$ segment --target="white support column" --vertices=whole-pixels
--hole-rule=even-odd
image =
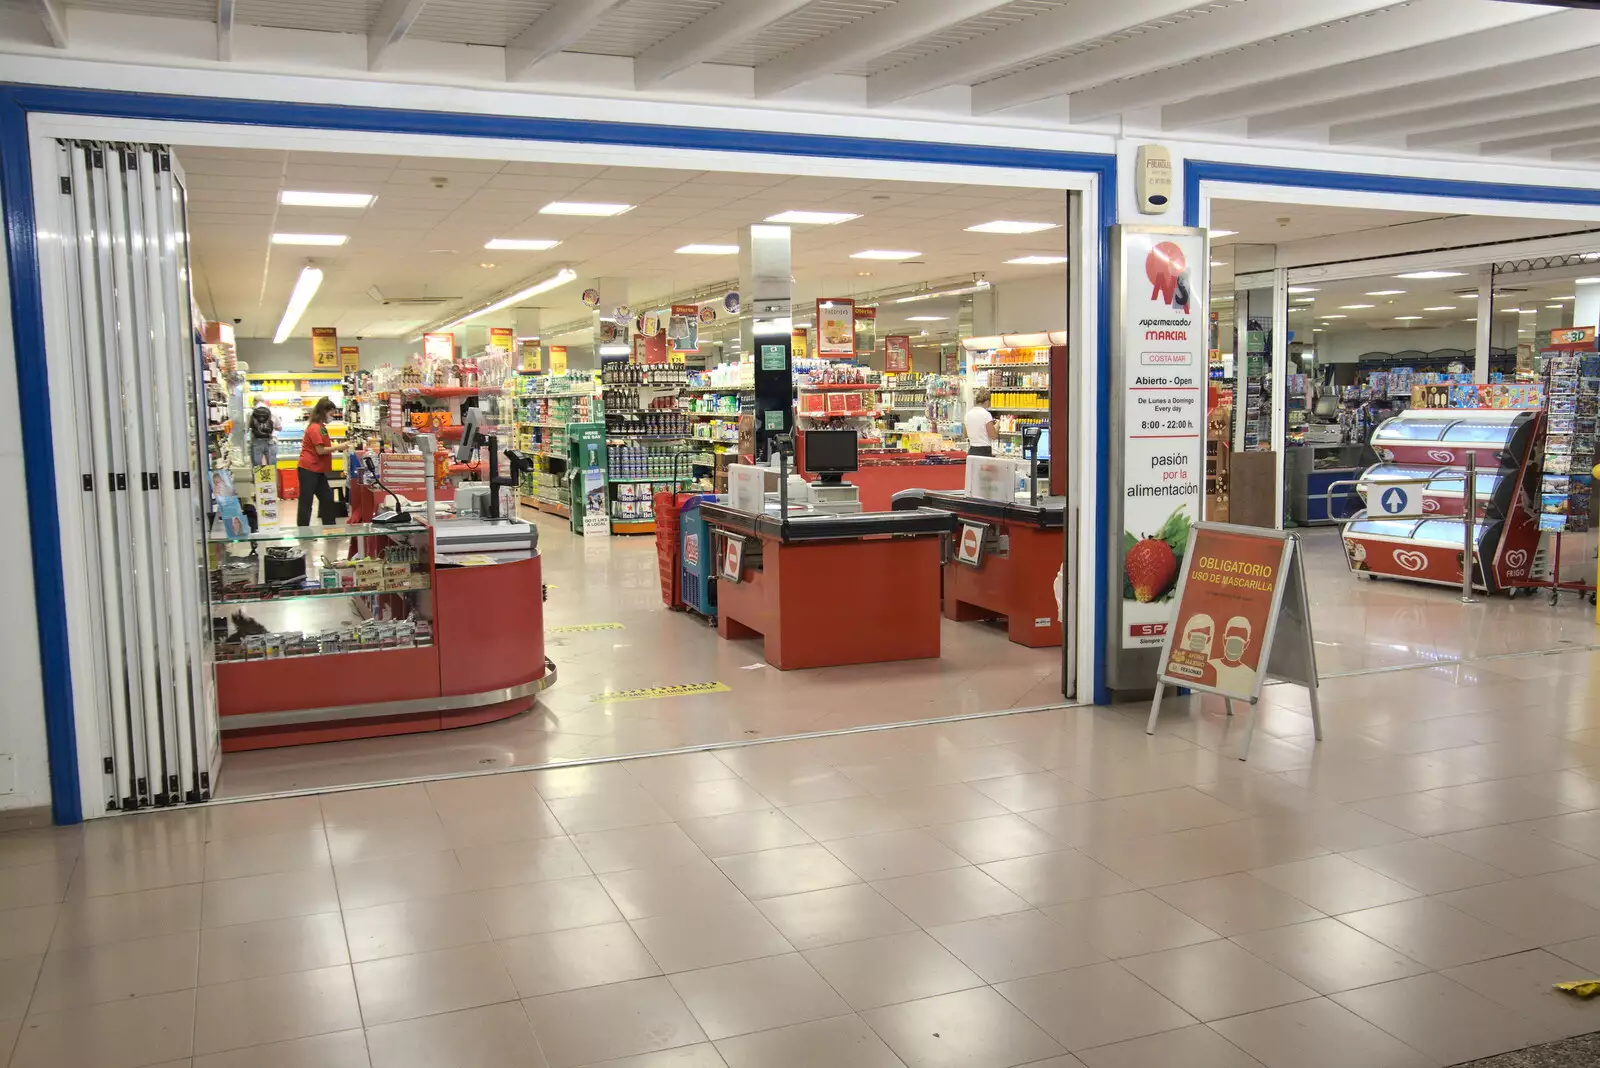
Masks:
[[[1477,305],[1476,340],[1474,372],[1474,383],[1483,384],[1489,381],[1493,320],[1493,265],[1486,265],[1480,269],[1479,286]]]
[[[1575,300],[1572,325],[1576,327],[1594,326],[1600,328],[1600,281],[1575,285]]]
[[[1273,279],[1271,328],[1272,332],[1272,367],[1271,378],[1273,389],[1272,439],[1276,468],[1274,526],[1279,529],[1283,527],[1287,416],[1288,268],[1279,267],[1274,270]]]

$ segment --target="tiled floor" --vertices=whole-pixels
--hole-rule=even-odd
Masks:
[[[0,837],[0,1040],[13,1068],[525,1066],[640,1068],[1169,1068],[1397,1068],[1453,1064],[1600,1028],[1600,1006],[1556,993],[1553,982],[1600,976],[1600,693],[1589,683],[1600,653],[1569,651],[1328,679],[1323,690],[1327,740],[1313,744],[1303,690],[1270,687],[1250,761],[1234,759],[1241,724],[1199,700],[1170,709],[1153,739],[1142,732],[1143,709],[1065,709],[630,761],[149,814]]]
[[[1032,650],[1010,643],[998,626],[944,621],[942,659],[780,673],[762,662],[759,641],[725,642],[696,617],[662,608],[653,538],[581,539],[548,515],[538,519],[549,596],[547,650],[558,666],[558,681],[529,716],[453,732],[262,751],[228,756],[220,782],[221,797],[259,796],[292,790],[398,780],[586,759],[1018,708],[1038,708],[1061,703],[1060,650]],[[1320,670],[1327,675],[1600,644],[1592,615],[1571,600],[1552,610],[1543,599],[1494,599],[1464,609],[1446,589],[1392,581],[1358,579],[1347,572],[1335,529],[1317,529],[1304,533]],[[597,693],[713,680],[730,691],[625,703],[596,698]],[[566,631],[559,628],[619,622],[623,629]],[[1531,670],[1508,660],[1499,671]]]

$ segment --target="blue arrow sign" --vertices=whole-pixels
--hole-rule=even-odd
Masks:
[[[1381,506],[1387,514],[1399,514],[1407,510],[1409,503],[1409,498],[1407,492],[1397,487],[1392,487],[1383,492],[1380,499]]]

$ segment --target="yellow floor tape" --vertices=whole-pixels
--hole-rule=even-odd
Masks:
[[[591,698],[591,703],[606,703],[645,700],[706,693],[731,692],[731,688],[720,682],[705,682],[643,688],[594,694]]]
[[[624,625],[617,622],[608,622],[604,623],[593,623],[547,628],[546,634],[580,633],[585,632],[616,630],[624,629]]]

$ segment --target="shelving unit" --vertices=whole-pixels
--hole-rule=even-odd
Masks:
[[[600,375],[607,443],[607,478],[606,501],[613,534],[654,534],[654,493],[674,491],[694,481],[689,446],[699,426],[717,426],[714,421],[697,419],[681,402],[692,381],[686,366],[671,364],[639,364],[618,360],[603,361]],[[716,391],[696,387],[702,394]]]
[[[512,399],[517,447],[534,458],[534,471],[522,476],[519,487],[520,502],[525,506],[564,518],[572,517],[569,428],[573,424],[597,421],[601,416],[601,403],[595,392],[594,378],[591,372],[571,372],[565,375],[519,375],[514,382]]]

